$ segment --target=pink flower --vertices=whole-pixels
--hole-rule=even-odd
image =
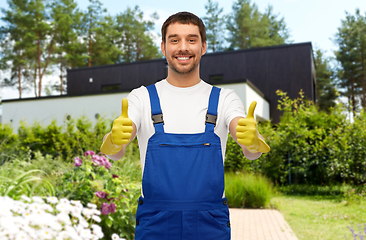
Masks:
[[[90,156],[88,155],[92,156],[95,155],[95,152],[91,150],[89,150],[85,152],[84,155],[85,156]]]
[[[106,198],[108,194],[107,193],[102,191],[97,191],[99,192],[95,192],[95,195],[100,198],[102,199],[106,199]]]
[[[119,176],[114,174],[113,173],[113,178],[119,178]]]
[[[103,203],[101,207],[101,213],[104,215],[108,215],[110,213],[115,213],[116,209],[116,205],[113,203],[109,204],[107,203]]]
[[[74,166],[78,167],[82,165],[82,161],[79,157],[75,157],[74,160]]]
[[[104,164],[105,168],[109,170],[111,167],[111,163],[108,161],[104,162]]]
[[[103,203],[101,207],[101,213],[104,215],[108,215],[109,213],[109,206],[111,206],[107,203]]]
[[[109,206],[110,212],[111,213],[115,213],[116,209],[116,205],[114,203],[110,203],[110,208]]]
[[[92,162],[96,164],[96,165],[103,166],[104,166],[104,162],[102,158],[103,157],[101,157],[97,155],[93,155],[92,158]]]

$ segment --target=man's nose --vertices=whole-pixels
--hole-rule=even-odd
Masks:
[[[179,50],[182,51],[187,51],[188,49],[188,42],[186,41],[180,41]]]

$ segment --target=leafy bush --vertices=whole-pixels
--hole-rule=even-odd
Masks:
[[[251,173],[239,173],[241,172],[233,173],[232,172],[225,175],[225,195],[228,200],[229,207],[242,208],[240,207],[251,208],[266,208],[270,207],[270,200],[274,193],[272,185],[269,180],[264,177],[260,175],[255,175]]]
[[[366,113],[362,110],[353,123],[349,122],[342,106],[338,105],[327,113],[319,111],[316,106],[309,101],[305,100],[302,91],[297,99],[291,100],[283,91],[276,91],[280,97],[278,108],[284,113],[279,124],[273,124],[269,122],[259,124],[259,130],[271,147],[271,151],[267,154],[263,154],[258,160],[252,161],[245,160],[240,148],[232,138],[228,138],[228,149],[226,155],[225,169],[232,171],[244,170],[263,174],[278,184],[286,184],[290,183],[312,185],[337,185],[345,183],[352,185],[366,183],[366,150],[365,146],[366,140]]]
[[[30,127],[26,122],[21,122],[21,125],[18,130],[17,140],[15,146],[12,150],[13,153],[25,153],[29,151],[35,152],[39,151],[44,155],[48,154],[61,159],[68,161],[76,155],[80,155],[88,149],[99,149],[104,136],[110,129],[110,125],[111,121],[103,118],[99,118],[94,127],[90,121],[84,116],[77,119],[66,119],[64,125],[58,126],[54,120],[50,125],[45,127],[36,121]]]
[[[135,181],[128,175],[118,175],[122,172],[117,164],[109,162],[102,154],[96,154],[92,151],[86,151],[83,156],[74,158],[74,162],[75,168],[70,171],[62,173],[55,185],[56,196],[74,200],[80,200],[83,205],[90,203],[96,204],[102,213],[100,226],[101,226],[106,239],[110,239],[113,233],[115,233],[128,239],[133,239],[135,223],[135,217],[137,206],[137,201],[140,194],[140,183]],[[129,170],[132,176],[136,176],[136,172],[141,173],[137,163],[128,163],[128,159],[121,159],[126,160],[126,164],[134,169]]]

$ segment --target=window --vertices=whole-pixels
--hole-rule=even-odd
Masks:
[[[104,92],[108,92],[119,91],[121,88],[120,84],[115,84],[113,85],[106,85],[102,86],[102,91]]]
[[[210,83],[219,83],[223,82],[223,74],[220,74],[216,75],[210,75],[209,80],[210,78]]]

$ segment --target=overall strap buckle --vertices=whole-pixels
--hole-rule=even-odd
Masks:
[[[214,131],[214,127],[216,126],[217,118],[217,111],[220,93],[221,89],[217,87],[213,86],[212,87],[212,88],[209,99],[209,103],[207,112],[206,116],[206,120],[205,123],[206,127],[205,131]]]
[[[151,116],[153,121],[153,124],[163,123],[164,124],[163,116],[162,112],[161,114],[156,114]]]
[[[206,123],[214,124],[212,125],[216,126],[217,117],[218,116],[207,113],[206,115],[206,119],[205,123],[208,124]]]

